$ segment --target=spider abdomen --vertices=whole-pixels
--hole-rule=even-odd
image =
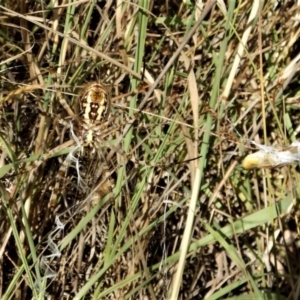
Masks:
[[[110,96],[108,91],[102,84],[94,82],[89,84],[85,87],[82,95],[80,99],[80,109],[81,107],[80,115],[83,120],[82,125],[82,134],[84,142],[87,146],[92,146],[94,141],[95,130],[100,130],[98,126],[105,122],[108,117],[110,109]]]
[[[108,90],[101,84],[97,83],[89,83],[85,88],[80,100],[81,108],[81,117],[86,120],[97,121],[101,121],[107,118],[110,108],[110,98]]]

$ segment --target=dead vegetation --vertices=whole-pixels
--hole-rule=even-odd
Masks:
[[[246,171],[241,168],[241,160],[251,147],[248,140],[255,140],[268,145],[289,145],[298,138],[299,122],[298,70],[299,66],[299,7],[292,1],[266,1],[261,8],[258,1],[233,2],[197,1],[198,6],[189,1],[68,1],[51,2],[23,1],[0,1],[0,72],[1,78],[0,109],[0,185],[1,195],[0,218],[1,234],[0,299],[234,299],[299,299],[298,194],[299,166],[270,170]],[[101,82],[111,95],[111,110],[108,118],[99,130],[98,146],[95,150],[83,148],[80,133],[80,120],[71,116],[62,105],[62,99],[78,114],[76,107],[83,87],[92,81]],[[54,189],[60,193],[54,213],[48,207]]]

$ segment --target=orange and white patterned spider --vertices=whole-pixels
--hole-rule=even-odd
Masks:
[[[49,207],[52,212],[56,208],[58,198],[63,190],[61,186],[64,177],[71,163],[75,163],[77,172],[78,182],[81,186],[91,182],[94,186],[101,178],[105,191],[101,191],[101,185],[98,190],[94,194],[103,196],[108,190],[107,185],[112,186],[113,184],[107,176],[107,168],[104,162],[101,167],[97,166],[102,156],[100,147],[104,142],[104,138],[114,130],[111,126],[111,120],[109,120],[110,102],[110,95],[108,89],[98,82],[93,82],[86,85],[79,94],[80,95],[75,107],[79,111],[76,115],[63,97],[58,89],[57,92],[59,101],[69,115],[75,122],[68,122],[61,120],[58,122],[70,128],[72,138],[43,155],[40,159],[27,169],[30,173],[29,182],[23,196],[26,198],[26,190],[30,188],[30,183],[34,182],[36,171],[41,164],[58,153],[66,149],[68,150],[69,154],[59,168],[52,191],[49,202]],[[92,166],[101,170],[95,171],[97,179],[91,179],[91,175],[89,170],[85,171],[85,176],[81,175],[79,160],[87,161],[91,160],[89,168]],[[108,146],[116,151],[121,152],[121,150],[111,145]],[[102,171],[104,175],[98,173]],[[90,191],[93,187],[89,187]]]

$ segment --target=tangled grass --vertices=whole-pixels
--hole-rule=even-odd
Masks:
[[[1,197],[0,216],[1,236],[0,299],[285,299],[299,299],[298,184],[299,166],[288,166],[271,170],[244,170],[241,165],[242,158],[251,152],[250,140],[269,145],[289,145],[296,140],[300,126],[298,76],[299,62],[299,6],[293,1],[277,2],[195,1],[153,1],[143,0],[121,1],[0,1],[0,23],[1,57],[0,130],[1,146],[0,185]],[[80,168],[68,167],[61,184],[59,203],[54,213],[49,213],[48,204],[63,162],[71,151],[77,125],[60,103],[61,94],[73,110],[83,85],[92,81],[102,82],[110,91],[112,102],[110,116],[98,153],[75,156]],[[110,191],[102,195],[92,206],[88,202],[100,185],[104,172],[109,179]],[[78,183],[78,175],[83,176],[83,183]]]

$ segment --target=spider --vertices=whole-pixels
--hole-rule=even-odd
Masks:
[[[75,174],[78,178],[83,177],[81,190],[88,188],[87,191],[94,191],[90,194],[92,201],[96,202],[105,195],[106,195],[113,185],[110,175],[115,171],[114,167],[107,166],[106,162],[111,162],[112,153],[118,153],[127,160],[131,160],[135,164],[139,164],[154,167],[161,166],[157,163],[148,163],[135,159],[131,154],[127,154],[116,145],[113,145],[107,141],[107,137],[117,130],[121,124],[114,126],[115,117],[110,114],[111,100],[109,89],[100,83],[93,82],[86,85],[79,94],[78,100],[72,108],[68,105],[60,90],[56,89],[57,98],[64,109],[72,119],[69,123],[64,120],[57,121],[66,128],[68,127],[72,137],[65,141],[62,137],[59,145],[48,152],[37,157],[34,163],[26,168],[24,172],[31,172],[23,194],[23,199],[27,199],[31,188],[35,183],[39,167],[50,158],[60,155],[69,153],[68,157],[61,163],[54,182],[52,189],[48,206],[52,212],[56,209],[58,200],[62,190],[61,184],[65,181],[64,177],[68,170],[71,161],[81,164],[81,160],[85,160],[85,175],[76,167],[77,174]],[[139,112],[134,114],[131,120],[135,120]],[[104,148],[107,148],[111,152],[107,156]],[[132,123],[132,121],[126,121],[125,124]],[[24,162],[24,160],[16,162],[19,163]],[[77,191],[80,183],[77,183]],[[122,96],[125,97],[133,93]],[[77,156],[74,160],[75,154]]]
[[[110,107],[110,96],[107,88],[106,88],[101,84],[93,81],[85,86],[79,98],[79,117],[75,114],[64,99],[65,98],[60,98],[60,102],[72,118],[78,122],[79,128],[78,133],[79,139],[72,129],[72,135],[77,146],[75,148],[81,148],[84,150],[91,151],[91,153],[97,155],[95,152],[98,151],[98,153],[101,151],[98,146],[101,143],[99,138],[101,135],[109,115]],[[59,170],[56,182],[51,195],[49,203],[49,208],[53,212],[57,204],[57,200],[59,195],[59,187],[62,180],[63,174],[65,174],[70,162],[70,154],[66,159]],[[99,193],[102,195],[108,192],[107,185],[106,183],[111,181],[108,179],[103,182],[102,190],[104,186],[105,191],[102,191],[100,186]],[[77,176],[80,178],[79,166],[77,169]],[[74,158],[73,153],[70,153],[76,163],[79,162]],[[92,196],[97,198],[96,193]]]
[[[38,157],[34,164],[26,168],[26,172],[30,172],[29,180],[23,193],[24,199],[27,199],[30,190],[35,181],[39,167],[50,158],[66,152],[70,153],[61,165],[57,174],[50,198],[49,203],[50,211],[54,211],[57,205],[57,201],[60,194],[61,184],[70,164],[70,158],[77,163],[81,160],[85,160],[88,165],[87,167],[84,185],[91,185],[95,186],[101,180],[99,187],[92,196],[94,202],[101,197],[108,193],[109,189],[113,184],[108,175],[108,168],[103,160],[104,152],[101,146],[106,145],[114,151],[126,156],[124,152],[115,146],[108,144],[104,139],[117,129],[113,124],[114,118],[110,116],[110,111],[111,101],[109,89],[100,83],[94,82],[87,84],[81,91],[75,108],[79,113],[74,113],[70,106],[69,106],[58,89],[57,93],[59,101],[73,121],[67,122],[61,119],[58,123],[70,128],[71,138],[65,142],[61,142],[58,146],[48,152]],[[82,174],[76,166],[78,179]],[[97,179],[93,179],[90,173],[95,173]]]

